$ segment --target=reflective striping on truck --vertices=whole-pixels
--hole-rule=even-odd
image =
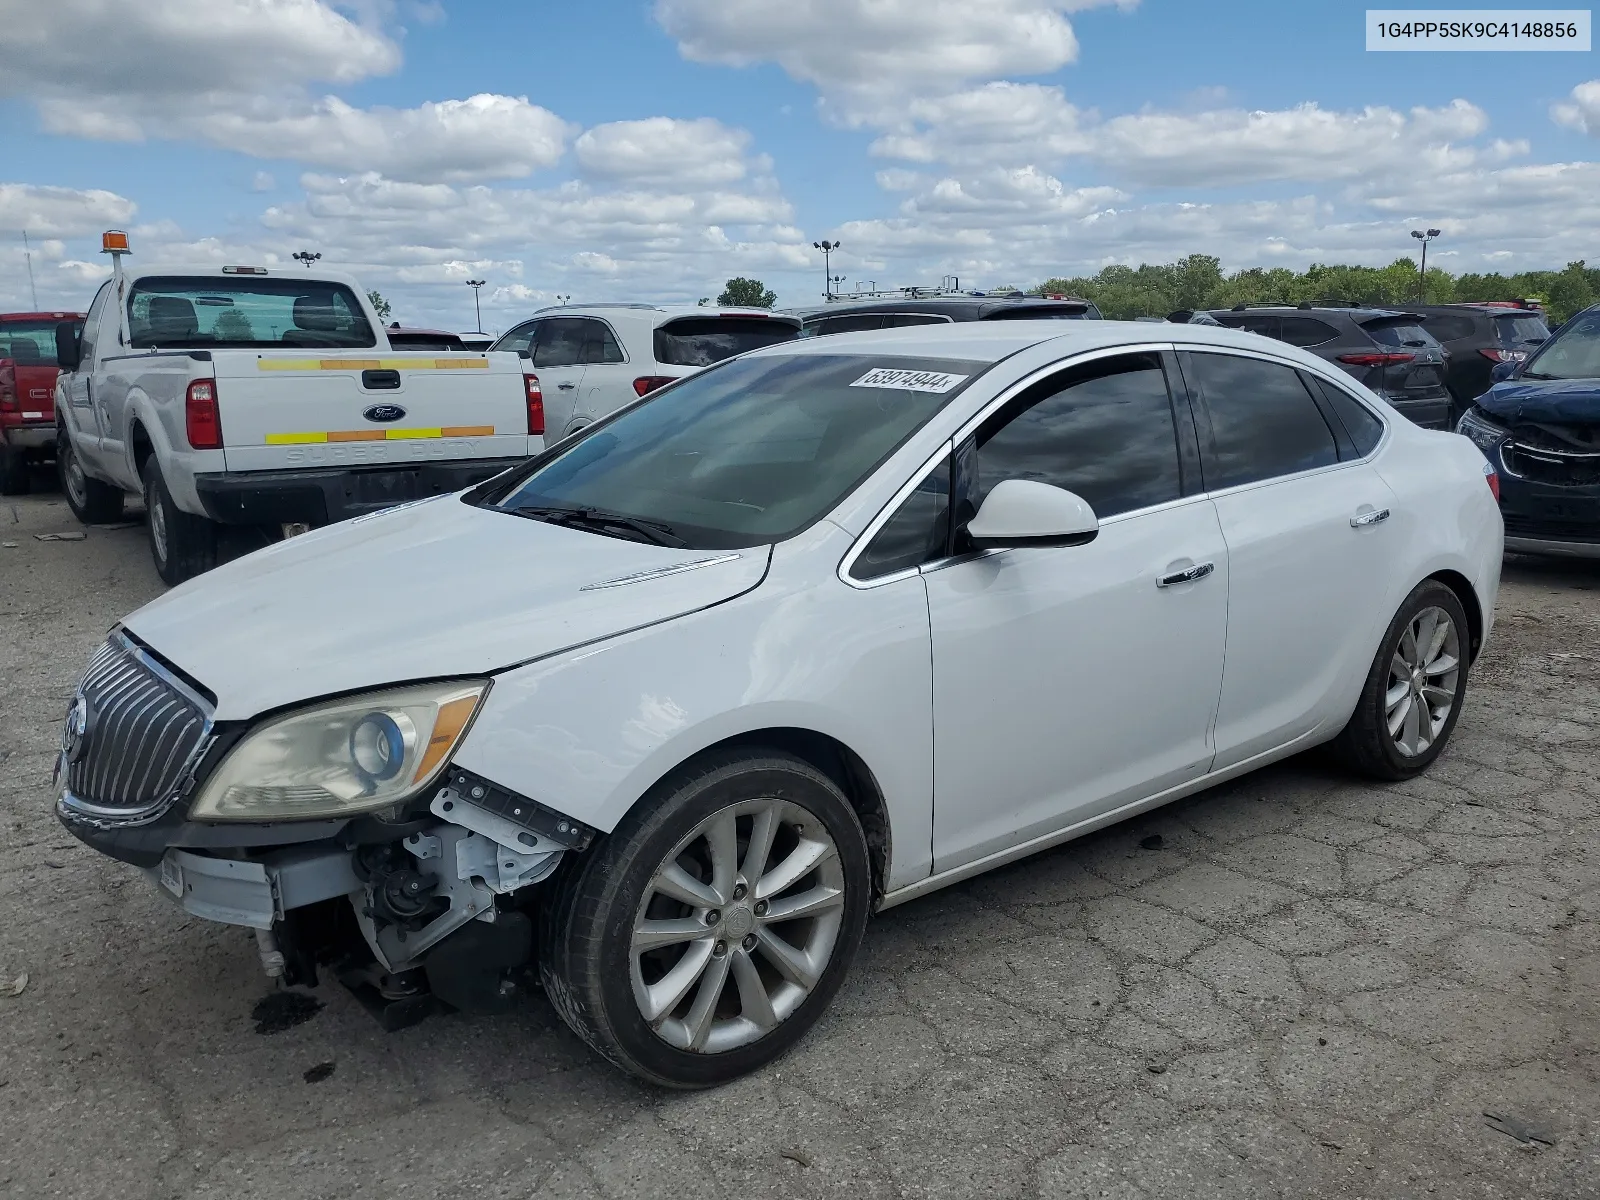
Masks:
[[[466,437],[491,437],[495,435],[495,426],[452,426],[447,427],[406,429],[400,428],[341,431],[271,433],[265,434],[265,445],[287,445],[396,440],[432,439]]]
[[[413,358],[399,359],[276,359],[258,358],[258,369],[265,371],[318,371],[393,370],[437,370],[488,369],[489,363],[486,358],[453,357],[435,359],[431,361]]]

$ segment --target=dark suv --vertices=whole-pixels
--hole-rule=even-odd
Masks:
[[[803,320],[802,337],[951,322],[1033,319],[1102,319],[1099,310],[1089,301],[1071,299],[959,296],[944,296],[858,301],[837,301],[822,308],[791,310]]]
[[[1444,348],[1448,356],[1446,383],[1454,402],[1453,417],[1458,417],[1492,385],[1491,372],[1497,363],[1522,361],[1551,335],[1541,311],[1520,305],[1463,303],[1443,305],[1419,305],[1413,310],[1423,317],[1423,326]]]
[[[1396,410],[1421,427],[1440,429],[1450,428],[1451,400],[1445,383],[1447,358],[1441,346],[1425,329],[1418,313],[1357,306],[1302,304],[1298,306],[1237,307],[1227,310],[1211,310],[1211,315],[1223,326],[1255,332],[1308,349],[1342,369],[1385,398]]]

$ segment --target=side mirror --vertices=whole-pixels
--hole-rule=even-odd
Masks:
[[[77,371],[81,361],[81,351],[80,330],[76,322],[66,321],[57,324],[55,328],[55,344],[57,364],[60,370],[66,372]]]
[[[1513,378],[1522,364],[1521,361],[1502,361],[1495,364],[1491,370],[1491,380],[1496,383]]]
[[[1098,520],[1090,505],[1076,494],[1055,486],[1035,481],[1012,479],[997,483],[965,530],[975,549],[994,549],[1012,547],[1082,545],[1094,539],[1098,532]]]

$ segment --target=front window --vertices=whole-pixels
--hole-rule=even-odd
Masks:
[[[376,345],[375,335],[354,293],[344,285],[327,281],[241,276],[214,277],[143,277],[134,282],[128,302],[131,343],[134,348],[190,347],[223,348],[369,348]]]
[[[608,534],[707,549],[737,548],[777,542],[794,536],[823,517],[990,364],[976,361],[853,355],[783,355],[740,360],[688,378],[627,409],[530,464],[480,498],[486,506]]]
[[[1587,310],[1573,317],[1528,362],[1520,378],[1540,380],[1600,378],[1600,310]]]
[[[58,322],[54,320],[35,321],[8,321],[0,324],[0,359],[9,359],[19,366],[57,366],[55,335]],[[82,321],[75,319],[74,323],[81,327]]]

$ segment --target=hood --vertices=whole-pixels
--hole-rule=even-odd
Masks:
[[[215,694],[217,720],[245,719],[277,707],[340,692],[437,677],[478,675],[708,607],[756,587],[768,569],[770,546],[734,551],[682,550],[623,540],[482,509],[449,495],[344,522],[276,544],[190,581],[126,617],[124,626]],[[623,582],[628,577],[719,559],[710,565]]]
[[[1562,424],[1600,423],[1600,379],[1550,380],[1514,380],[1498,382],[1475,402],[1488,413],[1502,421],[1513,422],[1521,420]]]

